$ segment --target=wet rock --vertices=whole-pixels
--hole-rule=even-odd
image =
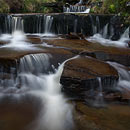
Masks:
[[[77,130],[103,130],[107,129],[116,130],[116,129],[121,130],[126,129],[126,130],[130,129],[129,121],[130,117],[130,113],[129,111],[130,107],[125,105],[110,105],[106,108],[103,108],[99,109],[86,106],[85,104],[80,102],[76,102],[75,105],[76,111],[75,109],[74,115],[75,123],[77,127]]]
[[[35,99],[37,98],[32,96],[31,97],[27,96],[22,97],[22,96],[18,98],[5,95],[6,96],[1,97],[0,104],[0,129],[3,130],[21,130],[25,129],[32,130],[35,126],[32,122],[37,119],[38,113],[40,109],[40,108],[37,107],[40,103],[39,99]],[[25,117],[27,114],[28,116],[25,119]]]
[[[93,97],[93,95],[87,95],[87,91],[88,92],[93,89],[93,94],[99,87],[99,82],[97,78],[97,77],[101,77],[101,82],[103,89],[103,91],[107,91],[112,88],[112,87],[114,84],[118,79],[118,74],[116,70],[111,66],[103,62],[90,57],[80,57],[80,58],[67,62],[65,66],[64,71],[61,78],[61,82],[64,86],[64,91],[73,97],[74,97],[77,99],[79,99],[84,100],[86,97],[87,96]]]
[[[82,14],[59,13],[60,14],[54,13],[45,15],[43,14],[35,14],[31,13],[33,14],[17,14],[7,15],[1,14],[0,17],[1,20],[0,21],[1,25],[0,26],[1,33],[12,33],[12,32],[14,29],[11,23],[12,23],[13,17],[21,17],[21,21],[22,19],[24,22],[23,28],[25,33],[45,33],[45,22],[47,17],[45,16],[49,16],[53,18],[53,20],[51,23],[49,20],[50,24],[49,31],[50,33],[59,34],[70,34],[70,32],[75,33],[81,33],[87,36],[91,36],[95,34],[95,33],[99,33],[102,31],[106,24],[109,24],[108,28],[108,32],[109,34],[112,26],[115,34],[112,34],[112,39],[114,40],[119,39],[119,38],[122,34],[125,28],[129,26],[125,25],[122,26],[123,22],[121,17],[112,15],[92,14],[86,14],[80,13]],[[60,9],[62,9],[62,6],[60,6]],[[60,12],[57,10],[56,8],[56,12]],[[95,31],[93,28],[95,28],[96,27]],[[52,4],[51,2],[50,5]],[[111,35],[110,33],[109,36]]]
[[[41,44],[42,42],[41,38],[36,36],[34,37],[35,36],[31,37],[33,36],[28,36],[28,41],[32,43],[33,44]]]
[[[50,64],[51,65],[54,65],[54,67],[58,67],[58,63],[60,63],[67,59],[74,56],[73,55],[70,51],[68,51],[62,48],[56,48],[50,47],[52,48],[41,46],[43,45],[39,46],[37,43],[35,46],[36,47],[33,47],[29,49],[22,49],[21,51],[21,48],[1,48],[0,51],[0,78],[1,78],[0,82],[2,86],[2,81],[6,82],[6,79],[11,79],[13,83],[13,79],[14,81],[16,77],[17,79],[17,75],[19,72],[20,59],[27,55],[32,54],[48,54],[52,55],[53,58],[51,59]],[[49,70],[50,69],[51,71],[52,66],[50,66],[50,68],[48,68],[48,72]]]
[[[66,47],[67,48],[73,50],[73,52],[76,52],[80,54],[81,55],[91,56],[100,60],[107,61],[114,61],[127,66],[130,66],[130,49],[128,48],[121,48],[108,46],[104,46],[100,44],[96,43],[92,43],[85,40],[71,39],[72,40],[66,39],[55,39],[51,40],[47,39],[44,39],[44,43],[45,42],[51,45]]]
[[[58,54],[62,54],[71,55],[73,54],[69,51],[63,48],[59,48],[47,47],[43,45],[43,46],[36,45],[36,46],[31,47],[33,48],[26,49],[16,48],[18,47],[14,48],[9,48],[11,49],[7,48],[0,48],[0,60],[17,60],[21,58],[26,55],[33,54],[43,53]]]
[[[73,39],[71,40],[76,39],[85,39],[85,36],[81,33],[69,33],[71,34],[59,35],[61,38],[69,39]]]
[[[0,41],[0,45],[3,45],[8,43],[9,42]]]

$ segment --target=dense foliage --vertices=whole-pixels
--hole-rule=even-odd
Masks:
[[[44,6],[44,3],[48,2],[50,3],[54,2],[67,3],[74,4],[74,2],[76,3],[81,0],[0,0],[0,13],[26,13],[24,12],[31,13],[38,13],[43,12],[41,13],[48,12],[52,12],[55,10],[52,8],[48,8]],[[127,4],[128,0],[83,0],[84,2],[89,3],[89,4],[91,7],[91,12],[94,13],[103,13],[108,14],[112,13],[117,14],[117,13],[125,16],[129,16],[130,10],[126,6],[126,2]]]
[[[128,0],[91,0],[91,5],[93,5],[91,8],[91,13],[95,13],[108,14],[117,14],[121,16],[124,16],[125,20],[126,19],[125,21],[128,23],[130,23],[130,6],[127,6],[127,4]]]
[[[8,4],[3,0],[0,0],[0,13],[4,13],[9,12],[10,8]]]

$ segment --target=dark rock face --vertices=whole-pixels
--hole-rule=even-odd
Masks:
[[[11,33],[12,31],[11,25],[12,17],[10,15],[4,14],[0,14],[0,34],[5,33]]]
[[[0,28],[0,32],[3,33],[10,33],[13,31],[14,27],[14,17],[16,18],[20,18],[19,21],[20,19],[19,23],[23,21],[24,21],[24,26],[23,24],[24,32],[27,33],[44,33],[46,30],[46,26],[49,26],[47,31],[49,32],[47,33],[64,34],[77,33],[81,33],[85,35],[86,36],[90,36],[95,34],[96,33],[103,33],[103,29],[108,23],[108,32],[107,36],[109,39],[109,36],[112,40],[116,40],[119,39],[121,35],[124,31],[128,25],[125,26],[121,17],[117,16],[109,15],[103,15],[85,14],[48,14],[46,15],[42,14],[38,14],[16,15],[7,15],[1,14],[0,17],[0,24],[1,22]],[[50,18],[52,19],[48,19],[48,15]],[[111,35],[111,30],[113,30],[113,31]],[[46,25],[44,24],[48,23],[48,25]]]

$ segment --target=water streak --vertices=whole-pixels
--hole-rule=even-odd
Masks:
[[[51,29],[53,21],[53,17],[46,15],[44,17],[44,24],[45,22],[44,27],[45,25],[44,29],[45,27],[45,32],[44,33],[46,34],[51,33]]]
[[[97,33],[98,34],[95,34],[92,36],[88,38],[85,39],[87,40],[94,43],[99,43],[106,46],[110,46],[123,47],[128,47],[128,45],[127,41],[129,41],[130,39],[128,38],[123,37],[123,36],[117,41],[113,41],[110,39],[105,39],[101,34]]]
[[[21,31],[15,31],[11,34],[5,34],[1,35],[0,40],[5,42],[5,44],[1,46],[0,47],[1,48],[10,48],[15,49],[18,50],[16,49],[22,50],[29,49],[33,49],[33,45],[28,42],[27,39],[26,35]]]
[[[129,69],[128,71],[126,67],[122,65],[115,62],[107,62],[114,67],[117,71],[119,75],[119,80],[117,85],[117,89],[123,91],[127,92],[128,90],[130,93],[130,73]]]
[[[12,27],[13,29],[11,30],[16,31],[16,30],[24,32],[24,23],[22,17],[12,17]]]
[[[50,68],[50,63],[49,61],[51,57],[51,55],[45,54],[33,54],[23,57],[20,61],[20,65],[15,79],[11,78],[9,79],[13,81],[11,84],[12,86],[9,88],[8,84],[10,84],[10,82],[7,83],[5,79],[2,80],[7,84],[7,88],[6,90],[4,85],[3,87],[3,91],[1,88],[1,93],[5,95],[10,95],[12,98],[14,95],[23,94],[21,93],[32,95],[32,96],[40,98],[41,100],[42,105],[41,110],[39,114],[38,120],[34,123],[36,127],[35,126],[34,130],[67,130],[65,129],[70,130],[74,127],[72,113],[73,107],[71,104],[67,103],[68,101],[63,95],[61,92],[62,85],[60,84],[60,80],[64,67],[65,63],[71,60],[78,58],[79,56],[74,57],[66,60],[56,69],[54,73],[48,74],[44,73],[43,69],[48,68]],[[51,67],[54,68],[54,67],[55,66]]]
[[[103,94],[103,90],[102,86],[101,79],[102,78],[98,77],[97,78],[99,85],[98,93],[94,102],[94,106],[97,107],[104,107],[104,103]]]
[[[65,63],[76,58],[78,58],[78,56],[71,58],[63,62],[58,68],[56,72],[56,73],[48,75],[40,75],[43,84],[40,86],[43,86],[43,91],[33,91],[31,92],[32,94],[37,96],[41,98],[42,99],[43,107],[43,108],[40,113],[38,122],[37,126],[37,130],[43,130],[41,129],[50,130],[68,130],[72,129],[73,126],[72,111],[73,108],[72,105],[68,104],[67,101],[61,93],[61,87],[62,87],[60,83],[60,79],[62,74]]]

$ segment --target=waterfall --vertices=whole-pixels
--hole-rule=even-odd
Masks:
[[[21,59],[20,60],[20,72],[24,73],[28,73],[30,72],[34,74],[44,73],[48,73],[49,72],[48,68],[51,68],[50,61],[50,59],[53,57],[49,54],[32,54],[25,56]]]
[[[121,37],[122,38],[124,38],[129,39],[130,37],[130,27],[128,27],[124,32]]]
[[[4,96],[8,95],[12,96],[12,97],[18,94],[20,99],[20,95],[24,94],[28,95],[28,94],[33,96],[39,99],[40,98],[42,105],[39,114],[38,119],[34,122],[35,126],[34,130],[44,130],[42,129],[49,130],[71,130],[74,126],[72,113],[73,107],[71,104],[67,103],[67,99],[65,98],[61,92],[61,87],[60,80],[63,70],[65,63],[76,58],[78,58],[78,56],[69,59],[63,62],[58,68],[58,69],[49,74],[45,72],[45,71],[51,67],[50,61],[51,55],[49,54],[32,54],[24,57],[20,59],[20,63],[16,76],[12,77],[10,77],[10,80],[3,79],[3,86],[0,86],[1,93],[4,93]],[[4,84],[6,84],[7,88],[6,89]],[[13,74],[15,72],[12,72],[12,76]],[[2,82],[1,78],[0,82]],[[11,85],[10,87],[7,85]],[[54,68],[53,66],[52,69]]]
[[[61,89],[60,78],[62,74],[65,63],[76,58],[78,58],[78,56],[71,58],[63,62],[58,68],[56,72],[56,73],[48,75],[44,75],[42,76],[44,81],[45,87],[43,92],[40,91],[35,93],[36,92],[31,92],[35,95],[40,96],[43,102],[43,110],[41,110],[38,122],[38,130],[42,130],[44,128],[47,130],[68,130],[72,129],[74,124],[73,125],[72,112],[72,106],[65,101],[67,101],[61,93]]]
[[[0,14],[0,34],[7,33],[5,34],[10,33],[12,32],[12,17],[10,15]]]
[[[108,34],[108,26],[109,24],[108,23],[104,26],[103,31],[102,33],[104,38],[107,38]]]
[[[74,21],[74,33],[77,33],[77,28],[78,20],[76,18]]]
[[[93,105],[96,107],[104,107],[104,102],[103,95],[103,91],[102,87],[101,78],[99,77],[97,77],[98,82],[99,86],[96,98]]]
[[[92,15],[89,15],[91,23],[93,24],[91,24],[92,28],[92,31],[93,35],[97,33],[98,33],[98,27],[100,29],[99,17],[97,15],[96,18],[96,22],[94,19]]]
[[[44,33],[47,34],[47,33],[51,33],[51,29],[53,21],[53,17],[51,16],[45,15],[44,17],[44,21],[45,25],[44,23],[45,28],[44,26],[45,30]]]
[[[13,31],[20,30],[18,31],[23,31],[24,33],[24,25],[22,17],[17,17],[13,16],[12,19],[13,17],[12,24]]]
[[[11,48],[15,50],[19,49],[20,50],[28,50],[32,49],[30,50],[34,49],[33,45],[28,42],[27,39],[26,35],[21,31],[15,30],[17,31],[15,31],[11,34],[2,34],[0,38],[1,41],[8,42],[8,44],[3,44],[5,45],[0,46],[0,48]]]
[[[67,13],[83,13],[83,12],[85,13],[86,10],[88,9],[86,6],[78,6],[77,5],[75,6],[75,5],[70,5],[70,7],[63,7],[63,11]],[[87,13],[87,12],[86,13]]]
[[[123,47],[128,47],[128,45],[127,41],[129,41],[130,40],[129,35],[129,27],[127,28],[121,36],[119,40],[115,41],[112,41],[111,38],[114,34],[114,30],[113,26],[112,26],[108,23],[102,28],[104,29],[100,28],[100,22],[98,17],[96,17],[96,26],[93,18],[90,14],[90,19],[92,23],[92,26],[93,36],[86,38],[86,40],[87,40],[94,43],[99,43],[106,46],[110,46]]]
[[[129,69],[128,71],[126,67],[120,64],[113,62],[107,62],[114,67],[117,71],[119,75],[119,80],[116,88],[119,90],[123,91],[121,92],[125,91],[125,92],[129,91],[130,93],[130,73]]]

